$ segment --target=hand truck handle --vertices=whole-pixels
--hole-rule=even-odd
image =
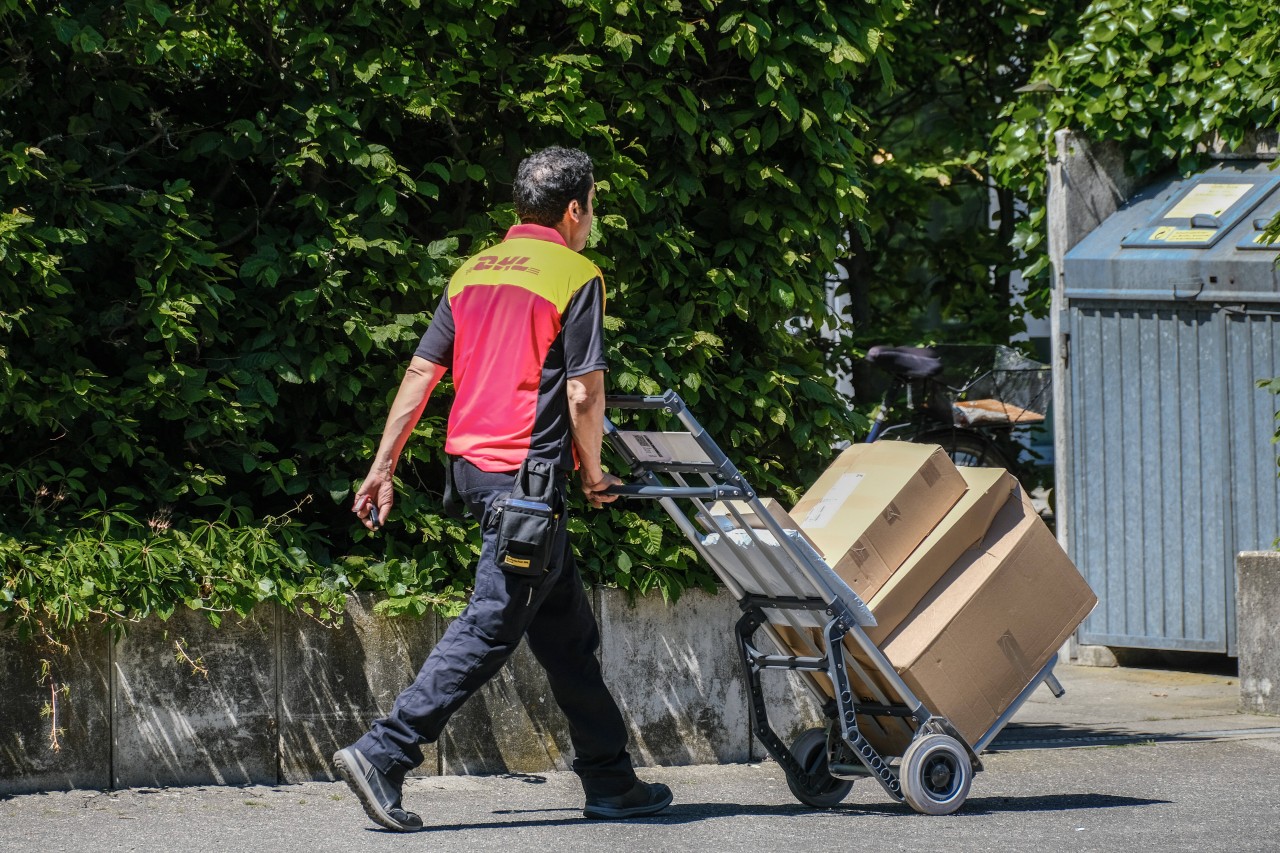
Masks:
[[[641,498],[658,499],[668,498],[683,499],[725,500],[730,499],[747,499],[747,493],[739,487],[718,485],[710,486],[689,486],[685,487],[640,485],[619,485],[604,490],[604,494]]]
[[[674,391],[669,390],[661,395],[606,395],[606,407],[618,409],[666,409],[674,413],[685,408],[684,403]]]

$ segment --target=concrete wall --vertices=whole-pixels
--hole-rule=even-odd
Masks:
[[[0,631],[0,795],[30,791],[81,788],[106,788],[111,786],[111,742],[110,667],[111,643],[105,630],[80,629],[63,638],[64,649],[41,646],[19,639],[14,631]]]
[[[372,596],[351,596],[342,626],[329,628],[303,615],[263,606],[247,620],[227,620],[216,630],[198,613],[180,612],[168,621],[150,620],[114,641],[105,629],[80,629],[64,639],[65,649],[41,648],[0,630],[0,795],[55,789],[292,782],[334,778],[328,761],[335,748],[353,742],[411,680],[445,627],[439,619],[384,618],[374,614]],[[633,602],[615,590],[595,590],[592,600],[602,629],[601,665],[628,722],[633,759],[642,766],[745,761],[765,754],[751,736],[745,689],[732,628],[740,613],[730,596],[691,591],[671,606],[654,596]],[[455,716],[439,743],[428,748],[419,774],[531,773],[568,768],[572,755],[566,724],[552,698],[543,672],[523,644],[509,665]],[[792,674],[765,674],[771,721],[786,742],[821,720],[819,708]],[[53,716],[42,715],[51,703],[57,706],[58,750],[52,745]]]
[[[1236,608],[1237,644],[1242,711],[1247,713],[1280,715],[1280,629],[1280,552],[1242,552],[1236,558]]]

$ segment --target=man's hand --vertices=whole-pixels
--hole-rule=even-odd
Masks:
[[[597,508],[614,501],[617,496],[604,494],[604,489],[623,483],[620,479],[603,471],[600,462],[605,408],[604,375],[602,369],[568,379],[566,384],[572,438],[577,454],[582,490],[590,504]]]
[[[373,530],[386,521],[394,501],[393,476],[395,466],[403,448],[419,419],[432,392],[446,371],[445,367],[414,355],[405,372],[388,416],[375,458],[368,475],[356,494],[352,509],[368,529]],[[371,507],[376,507],[378,524],[374,523],[369,511]]]
[[[615,485],[620,485],[624,482],[617,477],[607,472],[601,472],[599,478],[590,482],[584,468],[581,474],[581,485],[583,493],[592,506],[599,508],[606,503],[610,503],[616,500],[618,495],[606,494],[605,490]]]
[[[379,524],[385,523],[394,502],[394,491],[391,475],[371,472],[356,493],[352,509],[370,531],[378,529],[370,515],[370,509],[376,506]]]

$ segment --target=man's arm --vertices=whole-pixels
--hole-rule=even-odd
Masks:
[[[616,500],[616,495],[603,494],[603,490],[622,481],[614,475],[604,472],[601,463],[601,453],[605,406],[604,371],[598,370],[568,379],[567,390],[572,436],[577,451],[582,489],[588,500],[596,506]]]
[[[429,397],[448,368],[415,355],[411,360],[391,407],[377,453],[370,470],[355,497],[353,510],[370,530],[375,528],[367,510],[371,503],[377,506],[380,519],[386,520],[394,500],[393,474],[403,448],[422,415]]]

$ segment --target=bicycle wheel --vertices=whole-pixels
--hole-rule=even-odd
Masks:
[[[1011,464],[1007,457],[994,442],[979,433],[956,428],[952,429],[944,428],[923,433],[911,439],[916,443],[935,444],[941,446],[957,466],[972,467],[992,467],[1009,469]]]

